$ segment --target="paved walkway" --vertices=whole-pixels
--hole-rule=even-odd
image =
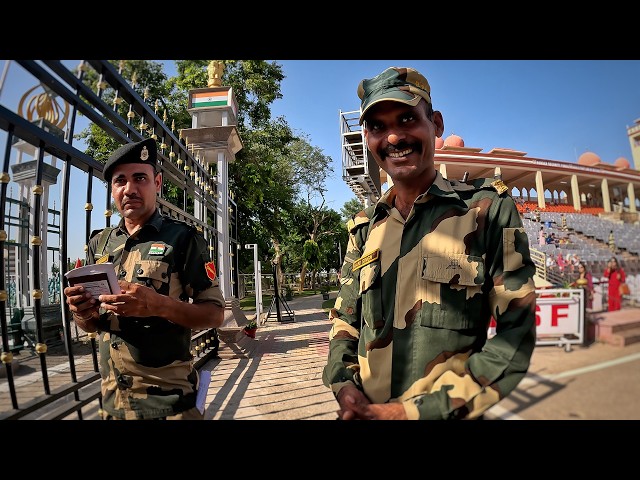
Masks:
[[[330,324],[327,313],[322,310],[322,295],[297,297],[287,303],[295,317],[294,321],[278,322],[276,318],[271,318],[257,329],[254,348],[247,358],[233,358],[233,352],[222,342],[219,350],[220,358],[207,362],[200,371],[202,376],[211,371],[211,380],[206,397],[205,418],[210,420],[225,419],[270,420],[288,419],[299,420],[336,420],[338,405],[329,389],[322,384],[322,370],[327,358]],[[255,316],[255,312],[250,312],[247,317]]]

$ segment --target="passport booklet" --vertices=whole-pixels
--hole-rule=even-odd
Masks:
[[[87,265],[75,268],[65,274],[70,286],[83,285],[85,289],[91,293],[93,297],[97,299],[100,294],[118,294],[122,292],[118,283],[113,263],[108,262],[99,264]]]

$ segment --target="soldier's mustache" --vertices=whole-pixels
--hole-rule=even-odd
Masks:
[[[402,152],[404,150],[411,150],[412,152],[416,152],[421,153],[421,144],[411,144],[407,142],[402,142],[395,145],[389,145],[382,150],[382,157],[385,157],[391,154]]]

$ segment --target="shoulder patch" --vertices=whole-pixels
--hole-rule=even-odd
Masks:
[[[104,255],[95,261],[96,264],[106,263],[108,262],[110,258],[108,254],[106,254]]]
[[[205,263],[205,268],[208,278],[213,281],[216,279],[216,274],[217,276],[215,265],[213,261],[212,261]]]

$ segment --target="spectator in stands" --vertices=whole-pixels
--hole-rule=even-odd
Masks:
[[[566,256],[567,263],[570,273],[574,274],[573,273],[578,270],[579,265],[581,262],[579,255],[575,254],[568,253]]]
[[[546,235],[544,231],[544,226],[540,226],[539,235],[539,246],[543,246],[547,243],[547,239]]]
[[[560,272],[563,273],[564,271],[564,269],[567,264],[566,260],[564,258],[562,253],[560,252],[559,251],[556,260],[556,262],[558,266]]]
[[[626,274],[623,268],[619,265],[617,259],[612,256],[608,263],[608,265],[602,275],[608,279],[608,311],[616,311],[621,309],[622,297],[620,293],[620,285],[626,282]]]
[[[593,308],[593,299],[595,290],[594,288],[592,275],[587,269],[585,263],[580,261],[578,264],[578,278],[570,285],[573,287],[582,288],[584,291],[585,304],[585,308],[589,310]]]
[[[608,245],[611,252],[614,253],[616,252],[615,237],[613,230],[610,230],[610,232],[608,238]]]
[[[547,255],[546,257],[546,261],[545,263],[547,268],[552,268],[556,266],[557,265],[556,262],[555,258],[551,255]]]

